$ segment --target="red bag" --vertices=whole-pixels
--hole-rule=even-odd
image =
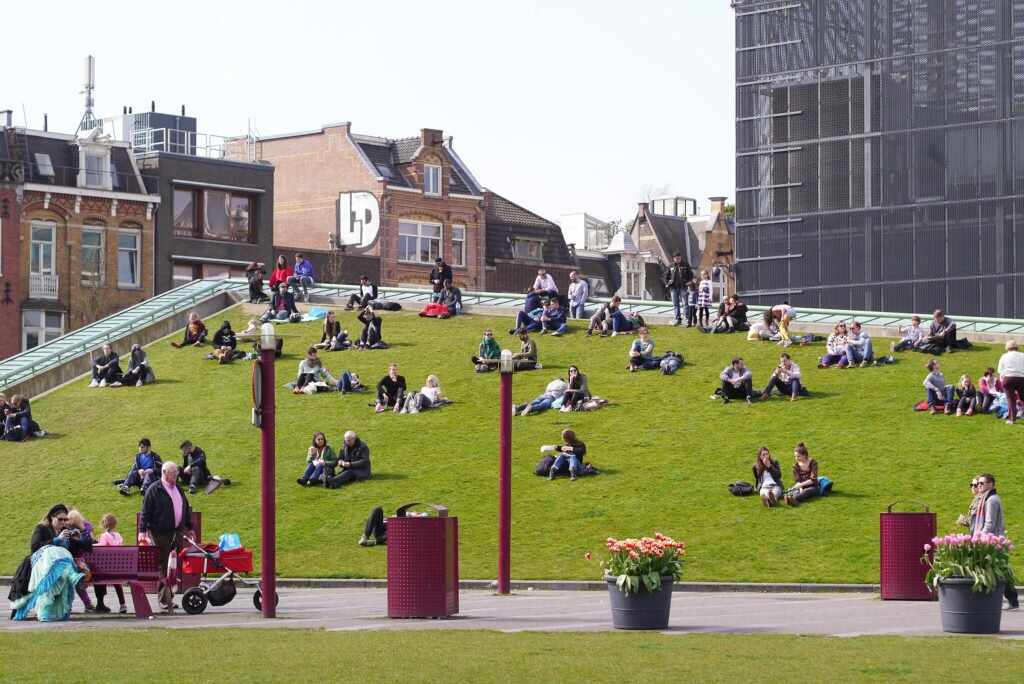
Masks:
[[[449,310],[443,305],[435,303],[432,303],[427,305],[424,309],[419,312],[419,316],[428,317],[449,316],[450,314]]]

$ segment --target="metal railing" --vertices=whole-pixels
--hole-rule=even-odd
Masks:
[[[33,172],[26,175],[26,182],[52,185],[56,187],[68,187],[140,194],[147,194],[144,178],[155,178],[148,174],[136,175],[133,171],[117,169],[103,171],[93,170],[84,170],[77,167],[48,164],[41,164],[33,158],[32,163]]]

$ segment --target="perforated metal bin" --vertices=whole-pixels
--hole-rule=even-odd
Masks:
[[[395,516],[388,519],[387,530],[387,570],[388,616],[394,618],[431,618],[448,617],[458,612],[458,518],[449,516],[446,508],[432,504],[411,503],[399,508]],[[414,506],[429,506],[437,515],[425,517],[409,516],[407,511]]]
[[[929,543],[936,533],[936,514],[931,512],[926,504],[918,501],[898,501],[889,505],[887,511],[880,514],[880,597],[885,600],[932,600],[936,598],[934,593],[924,582],[929,568],[922,560],[925,545]],[[924,512],[893,512],[893,506],[900,503],[916,503],[924,508]]]

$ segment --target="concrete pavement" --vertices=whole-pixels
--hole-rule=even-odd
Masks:
[[[172,616],[160,615],[146,622],[129,616],[83,614],[78,599],[71,622],[47,625],[32,619],[22,622],[0,621],[0,632],[121,628],[278,627],[335,630],[482,629],[511,633],[525,631],[612,631],[607,591],[520,590],[505,598],[484,590],[460,590],[460,614],[449,619],[421,620],[387,618],[387,593],[385,589],[363,588],[329,589],[281,589],[277,620],[264,620],[252,605],[252,591],[242,589],[231,603],[221,607],[209,606],[203,615],[191,616],[181,611]],[[778,633],[841,636],[877,635],[942,636],[938,602],[883,601],[871,593],[781,593],[681,592],[674,592],[669,633],[711,632],[742,634]],[[1024,613],[1004,611],[1000,638],[1024,639]]]

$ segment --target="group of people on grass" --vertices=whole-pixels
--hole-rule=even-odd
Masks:
[[[790,397],[790,401],[797,401],[799,396],[809,394],[802,383],[802,371],[787,352],[783,352],[779,358],[779,363],[773,371],[766,386],[759,394],[761,400],[769,400],[774,392]],[[752,404],[756,395],[754,388],[752,370],[746,366],[743,357],[734,357],[729,365],[720,374],[721,386],[719,392],[723,406],[734,399],[741,399]]]
[[[145,495],[150,486],[160,480],[164,462],[158,453],[153,450],[151,440],[143,437],[138,443],[138,452],[134,458],[125,478],[112,481],[121,495],[131,496],[133,487],[139,487],[139,494]],[[182,456],[182,465],[177,472],[182,485],[188,486],[190,495],[196,493],[198,488],[208,484],[214,477],[211,473],[205,452],[189,440],[184,440],[179,446]],[[229,485],[231,480],[219,478],[220,483]]]
[[[42,437],[46,434],[32,418],[32,413],[29,399],[22,394],[14,394],[9,401],[5,393],[0,393],[0,441],[7,441],[18,442],[27,440],[33,437]]]
[[[787,489],[784,484],[780,465],[771,455],[769,449],[763,445],[759,448],[753,468],[754,480],[754,491],[760,498],[764,507],[773,507],[783,501],[794,507],[820,494],[818,470],[816,459],[810,458],[808,450],[803,442],[799,442],[794,449],[794,462],[792,466],[793,485]]]
[[[1020,352],[1016,340],[1008,340],[996,368],[989,367],[984,370],[976,386],[969,374],[962,374],[956,384],[947,383],[939,361],[933,358],[926,362],[925,367],[928,372],[923,382],[926,392],[926,403],[930,414],[942,413],[948,415],[955,412],[956,416],[971,416],[977,413],[990,413],[1005,414],[1007,424],[1013,425],[1024,410],[1024,353]]]
[[[305,470],[297,480],[298,484],[304,486],[323,485],[326,489],[338,488],[350,482],[367,480],[371,478],[370,454],[368,445],[358,437],[354,431],[348,430],[344,435],[344,440],[339,452],[334,451],[322,430],[315,432],[307,453]]]
[[[274,268],[269,277],[269,290],[275,298],[281,291],[280,286],[284,286],[285,290],[290,290],[292,308],[296,299],[301,296],[304,302],[309,302],[308,288],[315,283],[314,268],[301,252],[294,255],[294,267],[289,265],[285,256],[279,255]],[[264,283],[267,277],[267,270],[263,263],[252,262],[246,269],[246,275],[248,282],[248,299],[250,303],[265,303],[271,299],[264,289]],[[271,309],[276,310],[272,302]]]

